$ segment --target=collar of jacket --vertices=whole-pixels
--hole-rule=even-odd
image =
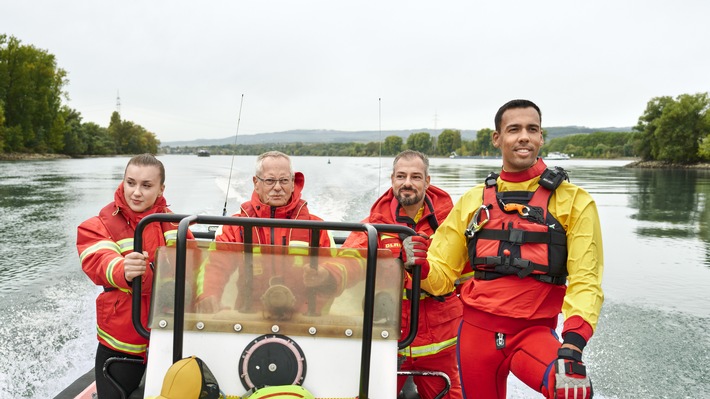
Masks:
[[[114,194],[114,203],[116,207],[115,213],[121,213],[126,220],[135,227],[144,217],[154,213],[165,213],[167,210],[167,204],[164,196],[158,197],[152,207],[145,211],[140,213],[134,212],[126,202],[125,199],[125,192],[123,186],[123,182],[121,182]]]
[[[500,178],[505,181],[514,182],[522,182],[530,180],[541,175],[547,167],[542,158],[538,158],[535,164],[529,168],[523,171],[519,172],[506,172],[504,169],[500,174]]]
[[[242,204],[241,209],[242,213],[249,217],[273,218],[290,219],[295,219],[300,211],[308,203],[300,197],[305,183],[305,178],[302,172],[296,172],[294,175],[294,189],[288,203],[282,206],[275,207],[262,203],[256,191],[252,192],[251,200]],[[249,208],[253,209],[255,214],[251,214],[248,210]]]
[[[426,208],[419,222],[423,221],[433,212],[436,216],[437,223],[441,223],[453,206],[452,200],[447,192],[435,186],[431,185],[427,188],[425,198],[432,205],[430,209],[426,204]],[[399,222],[397,219],[398,214],[393,209],[393,201],[395,207],[399,204],[394,195],[392,188],[389,188],[382,196],[377,199],[371,208],[370,219],[370,223],[394,224]],[[406,224],[403,221],[399,224]]]

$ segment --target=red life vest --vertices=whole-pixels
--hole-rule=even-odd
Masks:
[[[467,230],[470,265],[474,271],[474,279],[490,280],[509,275],[516,275],[521,278],[530,277],[540,281],[558,285],[565,285],[567,273],[566,265],[567,259],[566,232],[559,222],[548,212],[549,198],[563,179],[557,179],[551,185],[545,173],[558,174],[565,171],[547,169],[541,177],[539,187],[533,192],[523,191],[497,192],[496,175],[492,173],[486,180],[486,187],[483,191],[483,204],[472,220],[478,226]]]

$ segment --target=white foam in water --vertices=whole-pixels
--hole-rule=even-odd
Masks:
[[[4,308],[0,333],[4,338],[0,346],[3,355],[0,361],[0,397],[27,398],[43,398],[52,397],[71,383],[75,379],[93,367],[93,350],[89,349],[96,347],[93,301],[85,295],[77,295],[76,287],[86,293],[94,292],[93,288],[62,279],[55,284],[33,292],[32,300]]]

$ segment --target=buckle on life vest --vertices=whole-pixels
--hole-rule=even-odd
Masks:
[[[485,205],[481,205],[475,212],[467,229],[465,230],[464,235],[468,238],[472,238],[475,234],[477,232],[490,220],[490,214],[489,207]],[[481,210],[485,211],[485,219],[479,223],[479,221]]]
[[[538,224],[544,224],[544,212],[542,208],[533,206],[529,206],[521,204],[515,203],[506,203],[504,206],[504,210],[507,212],[517,211],[519,215],[523,218],[531,221]]]
[[[517,263],[516,261],[516,266],[521,267],[520,271],[516,274],[520,278],[528,277],[526,276],[530,275],[535,269],[534,265],[532,261],[522,259],[518,259]]]
[[[563,180],[569,181],[569,177],[566,171],[562,167],[556,166],[552,168],[548,168],[541,174],[540,178],[539,183],[542,187],[546,188],[551,191],[553,191],[561,184]]]
[[[496,185],[497,183],[497,178],[500,176],[494,172],[490,172],[484,181],[487,188],[488,187],[492,187]]]

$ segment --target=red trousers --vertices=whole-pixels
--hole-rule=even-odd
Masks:
[[[464,398],[469,399],[506,399],[507,379],[510,372],[531,388],[542,393],[554,393],[554,389],[548,391],[549,382],[554,385],[554,381],[549,381],[552,364],[557,357],[557,351],[561,344],[554,330],[543,326],[533,326],[512,334],[501,335],[463,321],[457,345],[461,382]]]
[[[453,346],[433,355],[417,357],[406,357],[399,369],[403,371],[407,370],[430,371],[441,371],[447,374],[451,381],[451,386],[449,392],[442,399],[463,399],[456,357],[456,347]],[[416,386],[421,399],[433,399],[442,391],[445,386],[445,382],[440,377],[432,376],[413,376],[413,380]],[[400,392],[406,380],[407,376],[398,376],[398,383],[397,392]]]

